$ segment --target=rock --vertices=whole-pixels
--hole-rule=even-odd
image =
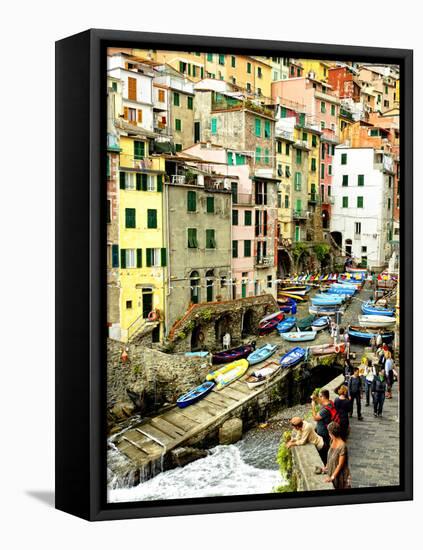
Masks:
[[[180,447],[171,451],[172,460],[175,466],[180,467],[184,466],[189,463],[201,458],[204,458],[208,454],[206,451],[189,447]]]
[[[124,401],[126,402],[119,402],[114,405],[110,412],[117,420],[121,420],[125,419],[133,414],[135,407],[133,403],[128,401]]]
[[[242,432],[243,424],[241,419],[237,418],[227,420],[220,428],[219,431],[219,444],[223,445],[227,445],[235,443],[242,438]]]

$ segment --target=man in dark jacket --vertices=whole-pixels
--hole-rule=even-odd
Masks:
[[[372,384],[372,391],[374,407],[374,417],[381,417],[385,398],[385,394],[387,387],[385,372],[383,368],[380,370],[378,375],[374,377]]]
[[[359,367],[354,367],[353,375],[350,378],[348,382],[348,395],[351,402],[351,407],[350,416],[354,415],[353,414],[354,400],[356,401],[357,405],[357,412],[359,420],[363,420],[361,413],[361,399],[362,383],[361,378],[359,375]]]

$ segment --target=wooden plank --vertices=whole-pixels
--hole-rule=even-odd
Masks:
[[[156,417],[151,420],[151,423],[155,425],[161,431],[167,435],[173,438],[179,437],[184,435],[187,430],[183,430],[182,428],[177,427],[163,417]]]
[[[246,399],[246,395],[238,390],[238,389],[227,387],[229,388],[225,388],[225,395],[226,395],[233,398],[234,400],[238,402],[242,402]]]
[[[165,420],[173,425],[177,428],[181,429],[185,431],[189,430],[197,424],[197,422],[183,415],[182,410],[175,410],[177,411],[166,412],[161,418]]]
[[[147,456],[148,456],[148,453],[139,445],[135,442],[123,436],[122,440],[137,448],[138,450],[139,451]]]
[[[173,438],[162,432],[157,428],[150,423],[144,425],[141,427],[135,429],[139,430],[149,437],[158,444],[162,443],[164,448],[165,447],[172,443],[176,438]]]
[[[251,396],[255,394],[248,388],[248,387],[245,383],[238,380],[231,384],[232,388],[246,395],[247,396]]]
[[[202,424],[208,421],[210,415],[206,415],[202,410],[198,408],[194,410],[193,406],[184,409],[184,412],[180,414],[194,421],[198,424]]]
[[[197,409],[199,408],[204,411],[211,416],[215,417],[219,415],[219,413],[215,405],[213,408],[213,404],[209,404],[212,406],[208,406],[206,403],[202,402],[196,404]]]
[[[220,407],[220,410],[223,411],[227,409],[230,405],[234,403],[234,399],[231,398],[219,397],[215,395],[209,394],[205,400],[205,401],[213,403]]]

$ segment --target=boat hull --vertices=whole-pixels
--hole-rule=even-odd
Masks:
[[[254,351],[248,356],[247,355],[247,360],[250,366],[257,364],[267,359],[273,355],[276,351],[278,347],[277,345],[272,345],[268,344],[258,348]]]
[[[306,332],[300,332],[284,333],[280,333],[281,338],[282,338],[287,341],[292,342],[301,342],[314,340],[317,334],[316,332],[312,331],[308,331]]]
[[[364,315],[358,317],[360,327],[376,328],[391,327],[396,324],[395,318],[391,316],[371,315]]]
[[[221,390],[240,378],[246,373],[249,367],[249,363],[246,359],[242,359],[237,366],[232,369],[231,370],[216,377],[216,385],[215,387],[217,391]]]
[[[297,365],[298,364],[305,359],[306,354],[306,350],[300,347],[296,347],[291,349],[291,350],[281,357],[280,362],[281,367],[286,368]]]
[[[364,345],[368,345],[373,336],[376,340],[378,333],[377,331],[368,331],[364,328],[360,327],[350,327],[348,331],[351,343],[352,342],[360,343]],[[389,343],[393,341],[394,336],[393,332],[389,331],[381,334],[383,343]]]
[[[270,380],[279,372],[280,368],[279,364],[274,363],[271,365],[265,366],[259,369],[246,379],[247,386],[251,389],[253,389],[266,383]]]
[[[187,393],[181,396],[177,399],[176,403],[179,408],[184,408],[197,402],[207,395],[214,387],[214,382],[208,381]]]
[[[253,351],[254,351],[254,347],[251,345],[242,346],[231,350],[224,351],[213,354],[212,359],[212,364],[219,364],[230,363],[246,357]]]
[[[297,321],[295,317],[290,317],[292,318],[287,318],[280,322],[276,327],[276,328],[279,333],[284,332],[289,332],[295,325]]]

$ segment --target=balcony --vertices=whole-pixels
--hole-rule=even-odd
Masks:
[[[347,110],[346,109],[341,107],[340,110],[340,116],[341,116],[350,120],[350,121],[354,121],[353,115],[351,111]]]
[[[107,147],[108,151],[115,152],[119,152],[121,151],[119,143],[119,137],[116,135],[108,133],[107,136]]]
[[[251,194],[246,194],[238,193],[236,194],[232,194],[232,200],[234,205],[244,205],[249,206],[254,204],[253,199],[253,195]]]
[[[315,193],[309,193],[309,195],[308,202],[312,204],[321,204],[321,200],[319,195],[316,191]]]
[[[293,210],[293,219],[296,220],[303,220],[308,219],[308,213],[307,211],[299,210]]]
[[[292,239],[290,238],[282,237],[281,234],[278,238],[278,248],[281,249],[287,249],[291,248],[292,244]]]
[[[339,100],[336,96],[329,94],[323,92],[315,91],[315,98],[321,100],[329,102],[337,105],[341,105]]]
[[[255,262],[256,267],[263,267],[263,268],[272,266],[274,262],[274,260],[273,256],[259,256],[261,257],[256,257]]]

